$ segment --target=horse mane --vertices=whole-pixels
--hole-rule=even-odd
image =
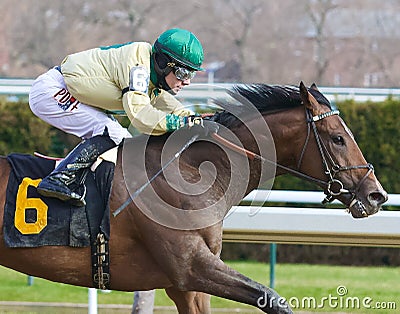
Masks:
[[[215,100],[214,103],[225,110],[217,113],[210,119],[228,127],[238,120],[237,117],[245,117],[250,105],[254,106],[261,114],[270,114],[276,112],[281,111],[300,106],[302,105],[299,88],[297,86],[285,85],[248,84],[244,85],[236,85],[226,92],[234,99],[222,100]],[[331,108],[329,101],[316,89],[308,88],[309,92],[315,97],[318,102]]]

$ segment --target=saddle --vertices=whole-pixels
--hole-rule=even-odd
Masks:
[[[85,183],[86,191],[86,206],[80,207],[73,206],[54,198],[43,197],[37,193],[36,188],[40,181],[55,168],[57,160],[25,154],[14,153],[6,156],[11,168],[7,186],[6,199],[4,214],[4,239],[7,246],[12,248],[23,247],[58,246],[84,247],[91,246],[92,252],[92,263],[95,277],[97,277],[97,282],[104,282],[104,276],[109,283],[108,272],[104,270],[105,264],[109,265],[108,244],[110,236],[110,216],[109,201],[114,173],[117,147],[99,157],[88,172]],[[102,264],[101,273],[99,278],[98,264]],[[102,289],[108,286],[103,284]]]

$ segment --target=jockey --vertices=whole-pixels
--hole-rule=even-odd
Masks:
[[[124,111],[134,127],[144,134],[159,135],[176,130],[182,127],[197,124],[203,125],[201,118],[183,106],[174,96],[185,86],[189,85],[197,70],[202,72],[203,50],[201,43],[194,34],[186,30],[176,28],[168,30],[161,34],[153,45],[145,42],[135,42],[92,49],[69,55],[56,67],[39,76],[32,85],[29,97],[30,108],[35,115],[57,128],[84,139],[75,149],[70,152],[54,171],[41,181],[36,190],[43,196],[52,197],[67,201],[76,206],[85,206],[84,196],[85,192],[82,186],[87,168],[105,151],[120,144],[124,138],[131,136],[127,129],[122,127],[108,112]]]

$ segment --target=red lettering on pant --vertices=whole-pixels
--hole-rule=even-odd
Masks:
[[[65,111],[69,110],[71,111],[78,108],[79,102],[79,101],[72,96],[67,89],[60,89],[53,97],[57,102],[61,109]]]

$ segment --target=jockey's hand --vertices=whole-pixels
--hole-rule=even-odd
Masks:
[[[206,120],[201,117],[202,116],[196,115],[193,115],[185,117],[184,122],[185,120],[185,125],[189,127],[194,129],[192,130],[199,133],[203,136],[209,136],[210,134],[217,133],[219,129],[219,125],[215,122],[210,120]]]
[[[184,117],[184,125],[190,128],[197,125],[203,126],[203,120],[201,116],[199,115],[192,115]]]

